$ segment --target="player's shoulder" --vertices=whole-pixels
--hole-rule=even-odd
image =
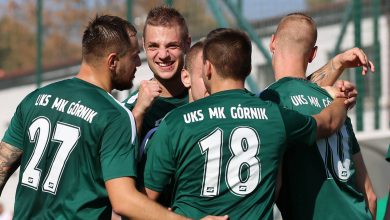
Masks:
[[[310,81],[305,78],[287,77],[285,77],[275,82],[275,86],[271,87],[281,91],[289,91],[296,92],[306,88],[310,90],[313,89],[325,94],[327,94],[326,90],[325,90],[321,87],[315,83]]]
[[[123,104],[124,102],[125,107],[129,109],[132,109],[134,106],[138,98],[138,94],[139,90],[135,90],[137,91],[132,92],[129,97],[122,101]]]
[[[188,112],[200,107],[199,103],[201,102],[196,101],[196,104],[195,102],[189,103],[187,103],[183,105],[177,107],[173,109],[166,114],[164,118],[165,119],[171,120],[176,118],[180,115],[185,114],[185,112]]]
[[[74,91],[75,88],[74,87],[81,83],[83,81],[75,77],[73,78],[65,79],[51,83],[42,87],[37,90],[40,91],[46,91],[62,89],[70,91]]]
[[[295,86],[299,86],[311,84],[311,82],[303,78],[291,77],[284,77],[280,79],[271,84],[266,88],[269,89],[277,89],[275,90],[282,89],[291,89],[295,87]]]
[[[280,99],[280,93],[288,91],[296,87],[300,82],[297,81],[296,78],[288,77],[284,77],[272,83],[266,88],[264,90],[260,92],[258,96],[264,100],[270,100],[274,102],[279,103]]]
[[[132,115],[130,110],[126,107],[125,103],[119,101],[109,93],[103,93],[100,101],[102,102],[103,106],[101,105],[107,112],[110,115],[114,113],[117,114],[118,117],[123,117],[123,116],[127,117],[130,115]]]
[[[50,95],[51,93],[51,91],[56,91],[62,87],[64,87],[64,83],[65,85],[69,80],[70,79],[66,79],[64,80],[63,80],[49,84],[39,88],[37,88],[25,96],[22,102],[27,102],[31,100],[31,99],[35,99],[33,101],[35,102],[37,97],[43,94]]]
[[[188,115],[190,116],[188,117],[196,117],[200,115],[199,111],[205,111],[202,109],[204,109],[208,106],[207,101],[208,97],[207,97],[196,101],[179,106],[173,109],[166,114],[162,120],[168,127],[170,126],[173,128],[179,128],[186,125],[184,118]]]

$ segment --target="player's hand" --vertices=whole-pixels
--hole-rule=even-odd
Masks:
[[[348,81],[344,80],[338,80],[335,84],[336,87],[340,89],[340,92],[336,94],[336,97],[339,98],[346,98],[345,102],[344,102],[349,109],[351,109],[356,103],[356,99],[358,95],[358,91],[356,90],[356,86],[352,83]]]
[[[355,47],[335,56],[331,61],[334,69],[341,69],[359,67],[363,67],[362,70],[362,75],[364,75],[369,71],[373,72],[375,71],[375,67],[373,63],[369,60],[367,56],[362,49]]]
[[[352,108],[356,103],[356,98],[358,94],[356,87],[354,84],[348,81],[343,80],[339,80],[334,84],[336,85],[332,86],[323,87],[331,96],[333,98],[347,98],[344,102],[348,109]]]
[[[226,216],[206,216],[201,219],[202,220],[227,220],[229,219],[228,215],[224,215]]]
[[[162,90],[161,89],[157,82],[158,81],[150,80],[143,80],[140,85],[136,104],[134,107],[134,110],[140,113],[144,113],[148,111],[154,101],[160,94]]]
[[[327,91],[330,96],[334,99],[336,98],[337,93],[341,92],[340,91],[339,89],[333,86],[326,86],[321,88],[323,88],[323,89]]]

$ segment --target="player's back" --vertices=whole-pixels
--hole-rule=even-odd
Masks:
[[[172,111],[162,122],[157,132],[150,142],[148,154],[148,161],[145,174],[145,187],[159,190],[159,183],[164,181],[167,177],[159,173],[174,169],[175,190],[172,208],[176,212],[197,219],[209,214],[214,215],[221,215],[228,214],[231,219],[267,219],[272,218],[272,209],[274,202],[274,190],[278,164],[284,149],[288,132],[286,126],[282,110],[276,104],[262,101],[249,92],[242,90],[230,90],[217,93],[198,101],[189,104]],[[301,121],[297,117],[298,125]]]
[[[113,158],[112,154],[116,154],[120,151],[119,147],[110,149],[109,146],[122,145],[127,152],[121,152],[127,157],[131,156],[131,145],[134,141],[134,127],[130,126],[132,117],[113,97],[102,89],[79,79],[75,78],[55,83],[34,91],[27,96],[18,107],[4,140],[23,150],[19,182],[16,197],[14,219],[88,219],[109,218],[111,214],[111,208],[105,188],[104,181],[111,178],[123,175],[132,175],[130,172],[126,174],[114,170],[119,164],[108,162]],[[108,143],[116,140],[115,135],[120,135],[124,142]],[[118,129],[113,126],[121,125],[127,125],[127,129]],[[115,130],[119,134],[114,134]],[[122,162],[130,162],[126,160]]]
[[[350,119],[347,119],[345,123],[339,131],[327,138],[318,140],[316,144],[298,147],[293,147],[288,150],[285,155],[283,167],[283,181],[281,193],[282,203],[281,209],[285,218],[298,219],[332,219],[337,218],[370,219],[370,214],[366,208],[363,195],[357,190],[356,183],[356,174],[354,164],[352,160],[353,154],[357,153],[361,150],[354,135]],[[327,92],[315,84],[303,79],[285,77],[270,86],[266,91],[261,94],[262,98],[271,99],[283,106],[293,109],[306,115],[313,115],[318,113],[332,102],[332,99]],[[330,198],[330,194],[335,195]]]

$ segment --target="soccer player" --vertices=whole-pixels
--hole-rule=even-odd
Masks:
[[[144,152],[145,144],[154,133],[163,117],[174,108],[188,103],[188,94],[187,90],[181,82],[181,73],[184,63],[184,56],[190,46],[191,42],[186,22],[184,18],[176,9],[164,6],[160,6],[152,9],[148,14],[145,24],[143,34],[143,45],[146,55],[149,67],[153,73],[153,79],[146,81],[142,81],[139,90],[123,102],[131,110],[135,118],[140,142],[139,157],[139,163],[137,184],[141,189],[143,185],[143,172],[145,159]],[[159,202],[168,207],[170,203],[170,193],[166,191],[166,194],[160,198]]]
[[[282,186],[279,207],[282,213],[283,219],[368,219],[375,218],[376,198],[361,155],[359,145],[354,135],[350,119],[348,118],[343,126],[331,136],[320,140],[312,144],[289,148],[284,156],[282,174]],[[314,59],[317,48],[315,44],[317,36],[316,26],[313,20],[304,14],[296,13],[285,16],[280,22],[276,31],[271,40],[270,49],[273,55],[272,61],[275,77],[277,81],[261,93],[261,97],[276,102],[285,107],[307,115],[313,115],[318,113],[333,101],[327,92],[315,84],[310,82],[305,79],[306,66]]]
[[[17,108],[9,127],[0,143],[0,194],[9,176],[20,166],[20,175],[15,200],[14,219],[110,219],[112,210],[123,216],[145,219],[186,219],[167,210],[136,190],[135,184],[136,170],[136,157],[135,153],[137,145],[136,130],[133,116],[125,107],[110,95],[112,89],[122,90],[131,88],[136,68],[141,64],[139,56],[140,51],[136,37],[136,29],[128,22],[118,17],[102,15],[91,21],[84,32],[82,43],[82,61],[79,73],[74,78],[60,81],[36,90],[26,96]]]
[[[245,33],[230,29],[224,29],[209,36],[204,42],[203,55],[203,77],[209,96],[171,111],[162,121],[154,136],[148,143],[148,151],[145,172],[145,187],[149,198],[156,199],[163,192],[170,180],[174,179],[173,211],[192,218],[198,218],[206,213],[216,215],[227,213],[231,219],[268,219],[272,217],[272,207],[274,203],[274,191],[278,165],[282,155],[288,143],[314,144],[316,137],[324,137],[337,129],[345,119],[346,109],[342,99],[336,99],[330,106],[314,117],[301,115],[293,111],[284,109],[273,103],[261,100],[253,94],[244,89],[245,79],[251,71],[251,42]]]
[[[126,106],[133,112],[140,135],[142,141],[149,131],[158,126],[159,121],[171,110],[188,102],[188,92],[182,83],[180,74],[184,64],[184,56],[191,44],[191,39],[189,35],[187,25],[184,18],[176,9],[164,6],[160,6],[152,9],[148,14],[144,27],[143,38],[143,45],[146,55],[149,67],[153,73],[153,79],[146,81],[142,81],[139,91],[124,101]]]
[[[181,79],[183,84],[188,90],[189,103],[194,101],[208,96],[208,93],[204,83],[202,75],[203,59],[202,52],[204,44],[202,40],[195,43],[190,49],[187,54],[185,58],[185,64],[183,69],[181,73]]]

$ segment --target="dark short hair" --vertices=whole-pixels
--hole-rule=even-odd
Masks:
[[[237,79],[245,79],[249,74],[251,70],[251,59],[252,47],[251,42],[248,36],[245,32],[238,30],[227,28],[220,28],[210,32],[207,37],[204,43],[203,52],[203,61],[209,60],[214,66],[218,72],[222,77],[227,77]]]
[[[191,71],[193,67],[193,63],[198,53],[198,52],[202,52],[204,44],[204,42],[205,41],[201,40],[197,42],[192,46],[191,47],[187,54],[186,53],[184,69]]]
[[[143,32],[143,36],[145,39],[145,32],[147,25],[156,26],[171,27],[175,25],[179,25],[181,30],[181,39],[184,40],[189,37],[188,27],[184,18],[177,10],[171,7],[163,6],[159,6],[150,10],[147,16]]]
[[[116,16],[106,15],[97,15],[94,19],[90,21],[84,32],[82,42],[82,55],[84,60],[88,61],[90,57],[102,57],[109,53],[114,52],[118,53],[120,56],[125,55],[127,51],[131,48],[131,44],[130,37],[135,36],[137,32],[134,26],[129,22],[121,18]]]

